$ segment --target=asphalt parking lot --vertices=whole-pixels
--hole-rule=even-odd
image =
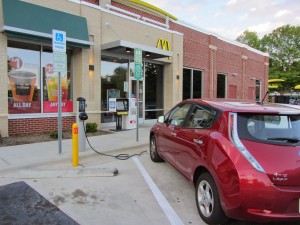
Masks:
[[[106,225],[164,225],[169,224],[176,225],[183,224],[187,225],[192,224],[203,225],[205,224],[199,216],[196,207],[194,196],[194,187],[189,183],[167,163],[152,163],[147,152],[140,157],[137,157],[126,160],[117,160],[112,158],[96,155],[93,157],[88,157],[81,160],[81,166],[77,168],[72,168],[70,164],[62,163],[49,164],[12,173],[7,172],[1,175],[0,182],[1,186],[17,182],[23,181],[54,205],[58,207],[62,212],[78,223],[84,225],[97,225],[101,224]],[[237,221],[230,221],[230,225],[252,225],[255,223],[249,223]],[[140,152],[146,150],[145,148],[137,148],[125,152],[131,154]],[[280,223],[287,225],[295,225],[300,223]],[[117,168],[118,174],[114,174]]]

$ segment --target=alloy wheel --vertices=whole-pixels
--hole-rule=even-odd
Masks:
[[[204,217],[210,217],[213,211],[214,205],[214,198],[212,189],[210,185],[206,180],[202,180],[199,185],[198,188],[198,198],[199,208]]]

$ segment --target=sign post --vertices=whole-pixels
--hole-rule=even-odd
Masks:
[[[137,109],[137,125],[136,140],[138,143],[139,139],[139,102],[140,98],[139,93],[139,80],[143,79],[142,78],[142,50],[138,48],[135,48],[134,51],[134,65],[135,63],[134,77],[136,80],[136,91]]]
[[[66,32],[62,31],[54,30],[52,30],[52,39],[53,59],[53,68],[54,72],[58,72],[58,150],[59,154],[63,153],[62,152],[62,109],[61,104],[62,100],[61,79],[61,72],[65,72],[66,70]]]

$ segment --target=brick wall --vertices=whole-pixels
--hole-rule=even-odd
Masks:
[[[82,1],[90,3],[97,5],[99,5],[100,1],[98,0],[82,0]]]
[[[123,4],[116,2],[113,1],[111,5],[127,11],[133,13],[137,14],[142,16],[156,21],[161,23],[165,23],[166,21],[166,20],[162,18],[151,14],[138,9],[133,8]],[[126,14],[125,14],[125,15],[129,16]]]
[[[38,133],[53,132],[57,131],[58,124],[57,119],[57,118],[53,117],[48,117],[50,118],[29,118],[15,119],[11,119],[8,121],[9,125],[9,136],[24,134],[31,134]],[[62,120],[62,130],[71,130],[72,128],[72,124],[76,122],[76,118],[74,116],[71,116],[67,117],[63,117]]]
[[[210,85],[205,85],[204,96],[202,97],[216,97],[216,92],[215,88],[217,73],[221,73],[227,75],[228,81],[228,85],[234,85],[238,86],[236,98],[248,99],[244,92],[250,87],[254,87],[255,85],[252,78],[260,79],[265,83],[268,76],[268,72],[264,63],[268,63],[268,57],[261,55],[242,47],[221,40],[214,36],[203,33],[174,22],[170,22],[170,29],[184,34],[183,39],[183,66],[185,67],[199,69],[204,71],[204,75],[205,77],[204,82]],[[165,23],[165,19],[126,5],[112,1],[113,6],[126,10],[162,23]],[[216,49],[213,55],[209,46],[214,46]],[[263,89],[266,85],[264,83]],[[210,57],[214,56],[213,59]]]

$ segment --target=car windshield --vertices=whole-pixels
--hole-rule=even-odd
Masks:
[[[257,114],[249,114],[239,113],[238,116],[238,134],[241,139],[264,142],[266,143],[286,145],[300,145],[300,115],[279,115]]]

